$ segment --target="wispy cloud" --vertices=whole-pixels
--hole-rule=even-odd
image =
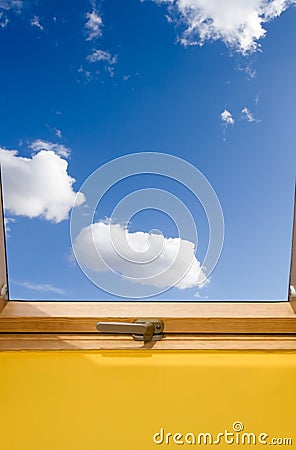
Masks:
[[[58,129],[55,128],[54,130],[57,137],[61,139],[62,137],[62,131]]]
[[[50,284],[44,283],[46,284],[40,284],[28,281],[21,282],[15,281],[13,281],[13,284],[15,284],[25,288],[31,290],[39,292],[45,292],[57,294],[63,296],[67,296],[67,292],[65,289],[54,286]]]
[[[4,223],[6,235],[6,237],[9,237],[10,235],[11,229],[10,225],[11,223],[15,223],[15,219],[14,218],[6,217],[4,219]]]
[[[220,120],[222,121],[223,131],[223,141],[226,141],[226,131],[228,127],[228,126],[232,126],[235,124],[235,120],[231,112],[226,109],[224,109],[224,110],[220,115]]]
[[[60,156],[64,158],[68,158],[70,155],[70,149],[61,144],[53,143],[52,142],[39,139],[37,139],[31,143],[29,147],[35,152],[38,152],[42,150],[49,151],[51,151]],[[60,130],[54,129],[55,132],[58,137],[61,137],[62,135]]]
[[[202,296],[198,290],[194,295],[194,297],[200,299],[200,300],[204,299],[208,299],[208,296]]]
[[[260,100],[260,91],[256,96],[255,100],[255,104],[258,105]]]
[[[92,7],[91,11],[87,12],[85,16],[86,20],[84,27],[84,33],[86,37],[86,41],[93,41],[101,37],[103,32],[103,26],[104,26],[102,18],[98,10],[95,0],[90,1]],[[89,63],[97,63],[101,62],[104,63],[104,69],[112,78],[114,75],[114,66],[117,61],[117,55],[112,55],[108,50],[104,50],[93,48],[92,53],[87,56],[85,60]],[[101,71],[95,67],[94,69],[87,69],[80,65],[78,72],[80,75],[76,82],[80,83],[81,82],[85,84],[92,80],[96,80]]]
[[[102,31],[103,23],[102,19],[97,13],[94,9],[92,12],[88,12],[86,15],[87,22],[86,20],[85,26],[87,37],[87,41],[90,41],[102,35]]]
[[[115,73],[114,66],[117,62],[117,55],[112,55],[109,51],[98,49],[93,49],[93,52],[87,57],[87,61],[90,63],[100,63],[98,62],[104,63],[104,70],[111,76],[109,77],[113,77]],[[84,75],[86,76],[85,81],[88,81],[93,78],[92,75],[89,71],[83,71]],[[99,74],[99,71],[97,69],[96,74]]]
[[[256,77],[256,70],[253,66],[253,61],[248,61],[248,63],[247,64],[243,63],[241,63],[235,68],[239,71],[244,72],[246,73],[248,78],[251,80]]]
[[[40,23],[40,19],[39,17],[35,15],[35,17],[34,15],[30,22],[32,27],[33,26],[34,26],[40,29],[40,30],[44,30],[44,28],[42,24]]]
[[[167,4],[170,20],[176,22],[182,27],[184,23],[186,27],[179,40],[184,45],[202,45],[208,41],[222,40],[227,46],[244,55],[254,52],[260,47],[260,40],[265,37],[267,32],[263,25],[280,16],[287,8],[295,4],[296,0],[228,0],[224,1],[218,0],[152,0],[159,4]]]
[[[94,63],[101,61],[105,62],[108,64],[112,65],[116,64],[117,60],[117,55],[113,55],[112,57],[111,52],[98,49],[93,49],[93,51],[87,58],[87,59],[89,62]]]
[[[246,72],[250,79],[251,79],[255,78],[256,74],[256,71],[251,65],[250,63],[248,66],[247,64],[246,71]]]
[[[82,81],[83,81],[85,84],[89,82],[93,79],[93,75],[90,71],[86,70],[82,65],[78,68],[78,72],[81,76]],[[78,82],[80,82],[81,81],[79,78]]]
[[[247,120],[249,122],[259,122],[259,120],[254,117],[254,116],[247,107],[243,107],[241,111],[241,117],[243,120]]]
[[[0,0],[0,9],[8,10],[13,9],[20,10],[23,6],[23,1],[21,0]]]
[[[9,20],[6,15],[2,12],[0,12],[0,27],[2,28],[6,28],[9,22]]]

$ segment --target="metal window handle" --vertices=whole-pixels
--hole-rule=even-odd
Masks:
[[[162,338],[163,326],[163,322],[158,319],[137,319],[133,322],[98,322],[96,325],[97,330],[103,333],[122,334],[131,334],[135,340],[142,340],[146,342],[153,340],[158,340]]]

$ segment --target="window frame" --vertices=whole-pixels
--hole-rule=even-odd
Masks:
[[[292,236],[291,255],[290,270],[289,283],[289,287],[288,300],[295,314],[296,314],[296,185],[295,183],[294,202],[294,212],[293,225]]]
[[[292,286],[296,287],[296,190],[295,188],[294,209],[294,222],[292,236],[291,262],[288,301],[270,302],[124,302],[79,302],[23,301],[9,300],[8,292],[3,289],[0,298],[0,350],[37,349],[104,349],[192,349],[273,349],[296,350],[296,296]],[[100,321],[132,322],[137,318],[145,319],[154,318],[162,319],[164,323],[164,332],[162,340],[147,342],[135,341],[132,336],[113,335],[100,333],[96,330],[96,323]],[[1,178],[0,173],[0,288],[8,284]]]

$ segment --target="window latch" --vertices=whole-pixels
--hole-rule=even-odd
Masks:
[[[160,340],[163,335],[163,330],[164,326],[162,320],[158,319],[137,319],[133,322],[98,322],[96,325],[97,330],[103,333],[120,334],[131,334],[135,340],[141,341],[148,342],[152,340]]]

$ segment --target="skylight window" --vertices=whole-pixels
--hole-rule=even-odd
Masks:
[[[0,5],[0,33],[2,53],[0,112],[1,128],[0,147],[10,299],[53,301],[170,301],[183,302],[236,301],[287,301],[295,177],[294,120],[291,107],[294,103],[296,64],[293,59],[296,10],[292,1],[281,5],[274,1],[251,4],[242,0],[221,7],[220,2],[189,2],[91,2],[86,10],[79,4],[70,9],[58,1],[24,6],[22,2],[5,2]]]

